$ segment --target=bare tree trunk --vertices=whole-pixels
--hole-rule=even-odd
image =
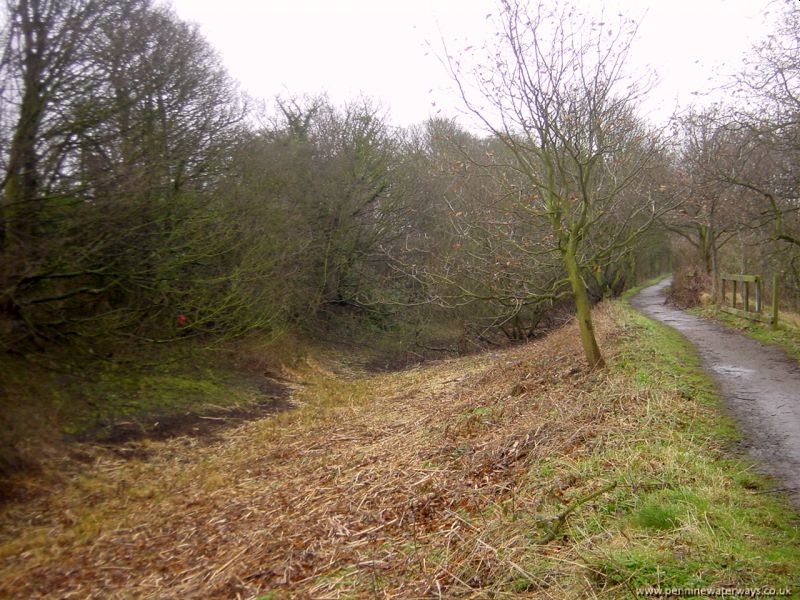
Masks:
[[[576,256],[575,240],[571,239],[566,246],[563,257],[572,290],[575,303],[581,341],[586,358],[590,368],[603,368],[605,363],[598,345],[593,328],[591,312],[591,306],[585,286],[580,275],[580,271]]]
[[[31,215],[25,215],[25,211],[31,211],[37,195],[37,161],[35,145],[42,112],[42,103],[37,90],[26,90],[17,126],[9,154],[9,164],[4,191],[3,222],[4,226],[3,248],[10,249],[24,232],[26,223],[30,224],[32,220]]]
[[[37,195],[37,174],[38,170],[36,146],[44,112],[44,64],[42,55],[46,37],[39,22],[41,9],[38,2],[34,2],[29,10],[27,2],[22,4],[19,16],[21,37],[24,41],[21,58],[22,70],[22,94],[10,148],[3,192],[2,218],[1,247],[10,253],[20,236],[24,236],[25,224],[29,226],[32,221],[31,216],[23,214],[31,209]]]
[[[716,232],[712,229],[710,230],[711,246],[710,252],[711,256],[711,295],[714,302],[719,302],[719,277],[718,252],[716,236]]]

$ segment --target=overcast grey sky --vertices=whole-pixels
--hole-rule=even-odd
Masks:
[[[339,103],[362,94],[380,101],[394,123],[404,125],[420,122],[432,114],[455,115],[460,106],[452,91],[448,75],[428,45],[438,51],[444,38],[452,49],[466,43],[477,45],[490,35],[490,21],[485,16],[495,8],[493,0],[171,0],[175,11],[184,19],[198,23],[208,40],[217,48],[234,78],[253,96],[271,101],[276,95],[328,93],[332,100]],[[631,63],[634,70],[651,64],[660,81],[644,109],[654,121],[664,121],[676,106],[704,100],[692,93],[710,89],[714,75],[740,69],[743,55],[754,42],[767,36],[767,0],[585,0],[578,5],[609,14],[623,13],[641,23]]]

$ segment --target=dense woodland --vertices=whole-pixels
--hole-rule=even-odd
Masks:
[[[4,173],[0,208],[0,343],[3,352],[42,352],[65,347],[86,353],[122,344],[209,342],[251,332],[321,331],[345,320],[353,329],[380,332],[403,327],[410,344],[432,325],[479,345],[532,338],[557,314],[578,310],[584,350],[591,365],[603,364],[588,311],[590,304],[683,261],[706,271],[783,272],[784,301],[800,303],[800,205],[800,5],[791,0],[781,3],[775,34],[753,49],[748,65],[727,85],[731,104],[686,111],[662,129],[638,116],[639,104],[651,85],[626,73],[626,58],[634,49],[635,24],[620,19],[611,31],[568,8],[554,12],[513,0],[498,3],[496,47],[483,49],[474,69],[462,69],[443,49],[443,60],[481,132],[454,119],[435,118],[411,128],[392,127],[382,106],[364,97],[339,107],[324,97],[284,97],[263,106],[242,94],[196,26],[181,21],[167,6],[145,0],[10,0],[5,3],[0,95],[0,167]]]

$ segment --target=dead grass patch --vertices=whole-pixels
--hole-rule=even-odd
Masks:
[[[626,489],[659,479],[664,467],[646,453],[637,454],[641,427],[662,397],[631,383],[630,376],[620,371],[585,372],[573,323],[535,343],[504,351],[425,365],[397,373],[369,374],[343,371],[311,361],[289,375],[305,382],[295,398],[301,408],[228,431],[215,444],[200,446],[188,438],[146,443],[147,460],[121,460],[101,448],[85,449],[92,463],[74,471],[67,482],[27,504],[8,505],[0,519],[0,594],[11,597],[166,598],[268,598],[409,597],[576,597],[627,585],[624,581],[609,582],[596,557],[608,555],[604,543],[625,544],[620,536],[582,516],[568,535],[564,510],[579,502],[578,513],[590,515],[608,507],[607,485],[616,482]],[[610,306],[596,311],[596,325],[603,347],[613,349],[626,332]],[[625,475],[634,466],[638,474],[635,481]]]
[[[707,298],[711,290],[711,279],[703,267],[696,265],[687,265],[679,268],[675,271],[670,288],[668,298],[669,302],[681,308],[688,308],[704,304],[704,298]]]

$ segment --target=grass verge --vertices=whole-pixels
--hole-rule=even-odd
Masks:
[[[184,439],[150,443],[148,459],[127,461],[98,451],[92,464],[56,491],[27,504],[7,506],[0,517],[0,597],[91,596],[320,598],[415,597],[513,598],[630,597],[639,586],[800,588],[800,550],[797,514],[747,462],[730,457],[724,450],[736,432],[719,414],[716,398],[692,351],[678,334],[648,320],[620,302],[596,309],[595,324],[611,367],[602,373],[584,370],[574,323],[534,343],[504,351],[439,362],[392,373],[335,372],[314,360],[298,364],[290,376],[305,383],[295,396],[301,408],[228,431],[217,443],[199,447]]]
[[[769,494],[774,484],[756,472],[750,462],[730,455],[726,450],[738,435],[732,423],[722,416],[710,379],[701,371],[695,351],[678,332],[643,317],[624,304],[619,308],[632,337],[624,345],[612,367],[632,379],[638,387],[648,390],[648,409],[644,416],[639,449],[628,447],[624,454],[638,457],[624,477],[641,477],[649,471],[652,483],[629,501],[630,513],[613,536],[596,555],[598,568],[610,582],[617,581],[631,587],[785,587],[799,592],[800,553],[796,547],[800,538],[798,516],[784,498]]]

